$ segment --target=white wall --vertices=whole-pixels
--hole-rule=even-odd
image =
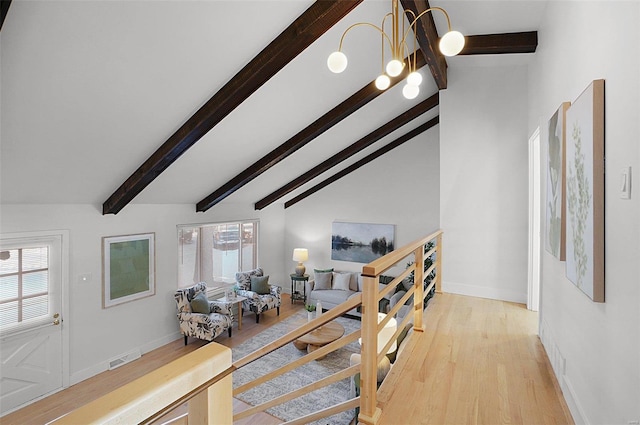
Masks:
[[[333,221],[387,224],[394,224],[396,233],[395,245],[399,247],[439,228],[439,167],[438,163],[439,137],[439,127],[435,126],[409,141],[311,196],[285,210],[286,222],[284,265],[286,271],[292,274],[295,264],[291,259],[294,247],[305,247],[309,249],[309,260],[305,263],[307,271],[313,273],[313,268],[324,268],[333,267],[338,270],[361,271],[364,264],[331,260],[331,233]]]
[[[295,265],[291,258],[293,247],[306,245],[310,250],[309,271],[315,266],[334,266],[339,269],[360,270],[362,264],[329,261],[331,222],[335,219],[360,222],[389,223],[396,225],[396,242],[403,244],[438,228],[439,199],[438,126],[426,132],[325,189],[286,210],[281,203],[256,212],[251,204],[220,203],[206,213],[196,213],[194,205],[186,204],[156,205],[130,204],[118,214],[103,216],[99,205],[78,204],[66,205],[0,205],[0,228],[3,233],[65,229],[70,232],[69,297],[69,316],[62,318],[70,333],[70,383],[75,383],[108,369],[108,360],[136,349],[144,353],[179,338],[173,295],[177,284],[177,225],[256,218],[260,220],[259,263],[271,277],[269,282],[280,283],[286,292],[290,286],[289,276]],[[101,237],[146,232],[156,232],[156,295],[106,309],[101,308]],[[424,184],[417,199],[417,210],[406,207],[405,197],[413,186],[417,187],[419,177]],[[374,188],[383,198],[370,206],[365,205],[368,190]],[[79,283],[81,274],[92,274],[91,282]]]
[[[180,337],[173,294],[177,287],[177,225],[254,218],[260,219],[260,265],[271,274],[273,281],[286,282],[282,273],[282,235],[284,231],[284,215],[281,209],[273,209],[256,212],[249,206],[221,203],[206,213],[195,213],[195,205],[148,205],[130,204],[117,215],[102,216],[100,206],[90,205],[4,205],[0,207],[2,233],[30,231],[68,229],[70,234],[70,255],[68,291],[69,299],[69,317],[63,317],[63,325],[68,327],[70,335],[70,383],[76,383],[108,368],[108,360],[135,349],[144,353]],[[102,310],[101,279],[101,237],[145,232],[155,232],[156,244],[156,295]],[[80,283],[80,274],[92,274],[90,282]]]
[[[447,89],[441,92],[440,203],[441,227],[445,231],[443,265],[443,289],[447,292],[526,303],[527,292],[528,184],[528,137],[526,125],[527,91],[527,73],[525,65],[485,66],[477,65],[465,66],[472,58],[458,58],[454,66],[449,67]]]
[[[605,207],[605,303],[593,303],[565,277],[565,265],[542,249],[541,337],[552,362],[567,401],[577,423],[598,424],[627,424],[640,422],[640,274],[638,267],[640,256],[640,149],[640,32],[640,2],[569,2],[551,1],[539,31],[539,46],[530,70],[529,95],[529,133],[549,119],[562,102],[575,100],[593,79],[605,78],[605,150],[606,154]],[[624,166],[633,166],[632,200],[621,200],[618,193],[619,170]]]

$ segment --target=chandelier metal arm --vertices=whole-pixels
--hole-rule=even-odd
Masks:
[[[361,22],[353,24],[346,29],[342,35],[340,40],[339,47],[338,51],[342,51],[342,47],[344,39],[346,35],[352,28],[360,26],[368,26],[373,28],[379,32],[388,42],[392,51],[393,49],[392,42],[388,35],[379,27],[373,24],[366,22]]]
[[[419,19],[427,13],[432,11],[437,10],[441,11],[445,16],[447,20],[448,31],[451,31],[451,25],[449,16],[447,12],[443,8],[437,7],[430,7],[422,12],[413,19],[404,35],[403,34],[402,42],[405,42],[406,37],[415,25]],[[409,11],[414,15],[413,11]]]

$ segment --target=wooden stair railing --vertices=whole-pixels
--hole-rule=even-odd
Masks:
[[[363,304],[360,393],[360,412],[358,418],[359,424],[376,425],[380,421],[381,411],[377,404],[377,365],[407,323],[413,318],[413,326],[414,332],[422,333],[424,329],[422,321],[425,295],[435,284],[436,292],[441,292],[442,272],[442,230],[437,231],[408,244],[362,267],[363,289]],[[413,286],[379,324],[377,304],[384,296],[392,292],[413,271]],[[377,335],[413,294],[413,314],[407,314],[395,334],[384,347],[377,347]],[[413,253],[414,261],[402,274],[394,279],[381,292],[379,288],[380,276],[388,270],[405,262]],[[431,267],[424,269],[425,260],[435,254],[436,258]],[[425,289],[424,282],[434,269],[437,273]],[[435,245],[431,250],[427,248],[431,242]]]
[[[414,332],[424,332],[422,321],[425,295],[435,286],[437,292],[441,292],[442,272],[442,231],[439,230],[398,249],[362,267],[363,291],[336,307],[260,349],[231,364],[231,349],[212,342],[52,422],[57,425],[84,423],[99,424],[136,423],[150,424],[182,404],[188,403],[188,423],[209,424],[229,424],[341,380],[360,373],[360,396],[291,421],[285,425],[300,425],[325,418],[359,406],[358,424],[377,425],[382,411],[377,406],[377,365],[409,321],[413,319]],[[259,405],[233,415],[233,396],[239,394],[334,351],[362,336],[361,362],[320,380]],[[232,372],[291,342],[357,307],[362,308],[362,327],[360,331],[353,332],[298,359],[237,388],[232,390]],[[406,314],[395,334],[384,347],[377,347],[377,334],[399,311],[413,295],[413,314]],[[392,293],[412,272],[414,284],[378,324],[378,308],[380,299]],[[380,276],[391,268],[405,263],[411,255],[415,261],[381,290],[379,286]],[[435,255],[435,262],[425,270],[425,259]],[[425,281],[435,269],[435,275],[426,287]]]

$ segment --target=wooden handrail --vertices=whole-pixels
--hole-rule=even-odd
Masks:
[[[362,271],[362,276],[378,276],[382,274],[387,270],[395,265],[400,261],[413,253],[413,252],[417,246],[422,246],[442,235],[443,231],[439,230],[425,237],[420,238],[395,250],[388,254],[375,260],[367,265],[363,266]]]
[[[218,423],[232,423],[231,389],[232,383],[229,371],[231,363],[231,349],[215,343],[210,343],[115,390],[53,421],[54,425],[145,423],[165,407],[187,395],[193,400],[189,402],[190,416],[201,419],[198,423],[213,423],[213,416]],[[230,403],[208,403],[212,399],[228,399]],[[194,389],[200,388],[203,384],[207,386],[196,395]]]

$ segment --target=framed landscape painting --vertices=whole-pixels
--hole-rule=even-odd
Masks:
[[[340,222],[332,222],[332,237],[331,260],[349,261],[361,263],[368,263],[394,250],[394,246],[395,226],[387,224],[375,224]]]
[[[566,232],[566,273],[569,280],[594,301],[604,303],[604,120],[605,116],[604,89],[604,80],[594,80],[570,107],[566,114],[567,136],[566,161],[567,172],[565,189],[567,199],[565,212],[567,217]]]
[[[103,271],[103,309],[116,305],[150,296],[155,294],[155,250],[154,233],[106,237],[102,237]]]
[[[546,250],[561,261],[565,261],[566,249],[566,217],[564,213],[566,199],[564,190],[566,171],[565,163],[566,139],[566,112],[571,102],[563,102],[548,122],[547,164],[546,171],[545,240],[545,246]]]

